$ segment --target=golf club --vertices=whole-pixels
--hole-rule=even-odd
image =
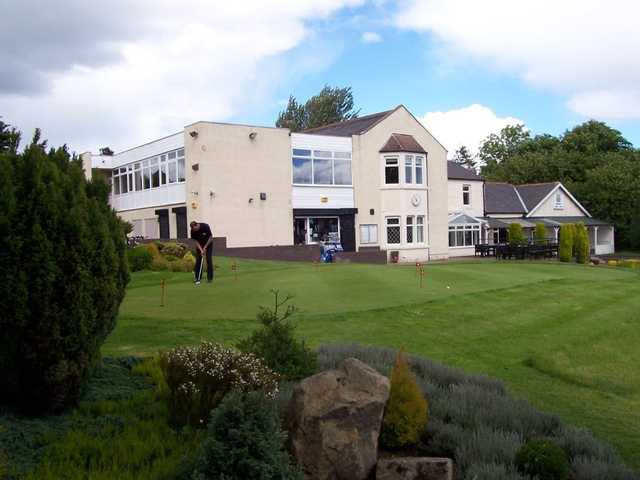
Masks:
[[[201,282],[202,271],[203,269],[203,264],[205,260],[204,256],[205,255],[201,254],[200,259],[200,266],[198,275],[197,280],[197,282]]]

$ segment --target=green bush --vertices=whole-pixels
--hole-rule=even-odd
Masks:
[[[261,390],[268,396],[276,396],[278,376],[272,371],[255,355],[241,352],[208,342],[203,342],[197,347],[179,347],[161,354],[160,365],[168,390],[168,399],[170,422],[174,425],[204,426],[210,411],[217,406],[227,393],[233,390],[247,391]]]
[[[175,257],[179,259],[183,258],[185,254],[189,251],[189,247],[186,244],[173,242],[157,242],[157,246],[161,254],[166,257],[171,256]]]
[[[397,448],[417,444],[426,426],[428,404],[411,371],[405,353],[401,350],[397,355],[390,379],[391,388],[388,402],[385,409],[380,437],[381,445],[388,448]]]
[[[568,478],[570,471],[569,464],[566,453],[558,446],[549,440],[545,439],[536,439],[526,442],[516,454],[515,463],[519,471],[523,474],[547,480],[564,480]]]
[[[235,392],[228,395],[216,409],[212,411],[206,435],[193,466],[190,478],[194,480],[208,479],[233,480],[257,479],[264,480],[300,480],[304,478],[298,469],[293,465],[284,447],[286,435],[281,429],[278,414],[273,401],[268,400],[259,391],[245,394]]]
[[[509,245],[514,246],[521,245],[525,243],[525,238],[522,227],[519,223],[510,223],[508,233]]]
[[[161,259],[163,257],[162,256],[156,243],[145,243],[140,246],[146,249],[147,249],[152,256],[153,260]]]
[[[27,412],[59,411],[77,402],[90,369],[98,360],[100,347],[113,329],[129,277],[125,252],[126,244],[120,220],[108,204],[109,186],[99,174],[93,181],[86,181],[80,160],[71,158],[65,147],[46,151],[46,142],[41,142],[38,130],[32,143],[21,153],[0,152],[0,285],[0,399]]]
[[[151,266],[151,270],[156,271],[165,271],[170,270],[171,266],[171,263],[165,259],[161,257],[159,258],[153,258],[153,260]]]
[[[127,250],[127,258],[130,271],[134,271],[149,270],[153,261],[153,257],[149,250],[141,246],[136,246],[138,247],[131,248]]]
[[[579,223],[575,225],[575,241],[574,241],[576,253],[576,261],[579,263],[584,264],[588,262],[590,257],[590,248],[589,241],[588,232],[586,228],[583,223]]]
[[[574,233],[574,229],[572,224],[562,224],[560,231],[560,238],[559,251],[558,255],[560,261],[565,262],[571,262],[573,257]]]
[[[535,239],[536,243],[541,244],[545,243],[547,239],[547,234],[545,225],[541,222],[537,222],[539,223],[536,223],[535,232]]]
[[[237,346],[239,350],[252,353],[264,360],[266,365],[287,380],[294,380],[303,378],[314,374],[316,370],[316,354],[302,342],[296,341],[294,333],[296,328],[288,319],[295,311],[295,307],[288,305],[284,313],[280,315],[279,311],[291,298],[287,297],[281,301],[278,297],[278,291],[273,291],[275,302],[274,310],[262,307],[257,316],[258,321],[262,324],[262,328],[256,331],[249,337],[239,342]]]

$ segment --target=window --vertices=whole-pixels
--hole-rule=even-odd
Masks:
[[[398,163],[399,163],[397,158],[385,158],[385,184],[399,184],[399,167]]]
[[[400,221],[400,217],[386,217],[387,242],[389,244],[400,244],[401,242]]]
[[[423,184],[423,157],[419,156],[415,156],[415,183],[419,185]]]
[[[379,225],[373,224],[369,224],[365,225],[360,225],[360,244],[378,244],[378,235],[377,226]]]
[[[471,202],[470,193],[470,185],[464,185],[462,186],[463,198],[463,205],[466,206],[470,206]]]
[[[424,216],[417,216],[416,219],[417,223],[416,228],[416,242],[419,243],[424,243]]]
[[[554,209],[563,209],[563,198],[562,194],[560,190],[556,190],[555,196]]]
[[[480,225],[475,225],[461,224],[463,225],[449,226],[449,247],[469,247],[480,243]]]
[[[313,158],[313,184],[320,185],[332,185],[332,160]]]
[[[151,187],[154,188],[159,186],[160,182],[160,175],[159,171],[158,158],[154,158],[150,160],[151,182]]]
[[[178,182],[185,182],[185,168],[184,149],[178,149],[168,153],[126,165],[112,170],[112,186],[114,195],[118,195],[136,191],[141,191]]]
[[[292,155],[293,184],[304,185],[352,185],[351,156],[351,152],[338,152],[293,148]]]
[[[413,156],[411,155],[406,155],[405,158],[405,184],[409,184],[413,183]]]
[[[407,216],[406,221],[406,243],[413,243],[414,241],[414,221],[413,223],[414,217],[412,216]]]

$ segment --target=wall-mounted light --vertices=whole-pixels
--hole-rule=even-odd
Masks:
[[[199,169],[199,165],[200,164],[196,163],[194,164],[193,164],[191,168],[192,168],[193,171],[198,171]]]
[[[254,141],[257,136],[257,132],[254,131],[249,134],[249,138]]]
[[[254,198],[253,200],[253,198],[249,198],[248,203],[251,203],[249,204],[253,203]]]
[[[211,191],[209,193],[210,198],[213,198],[211,199],[215,198],[215,192]]]
[[[194,137],[194,139],[198,137],[198,135],[199,135],[197,131],[193,130],[194,131],[190,131],[189,134],[193,139]]]

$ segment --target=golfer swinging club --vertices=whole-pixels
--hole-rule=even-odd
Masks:
[[[203,262],[203,256],[206,255],[207,265],[207,276],[209,284],[213,281],[214,271],[212,254],[213,256],[213,239],[212,232],[209,225],[201,222],[192,221],[190,224],[191,230],[191,238],[196,241],[196,254],[195,277],[195,284],[200,285],[201,281]]]

